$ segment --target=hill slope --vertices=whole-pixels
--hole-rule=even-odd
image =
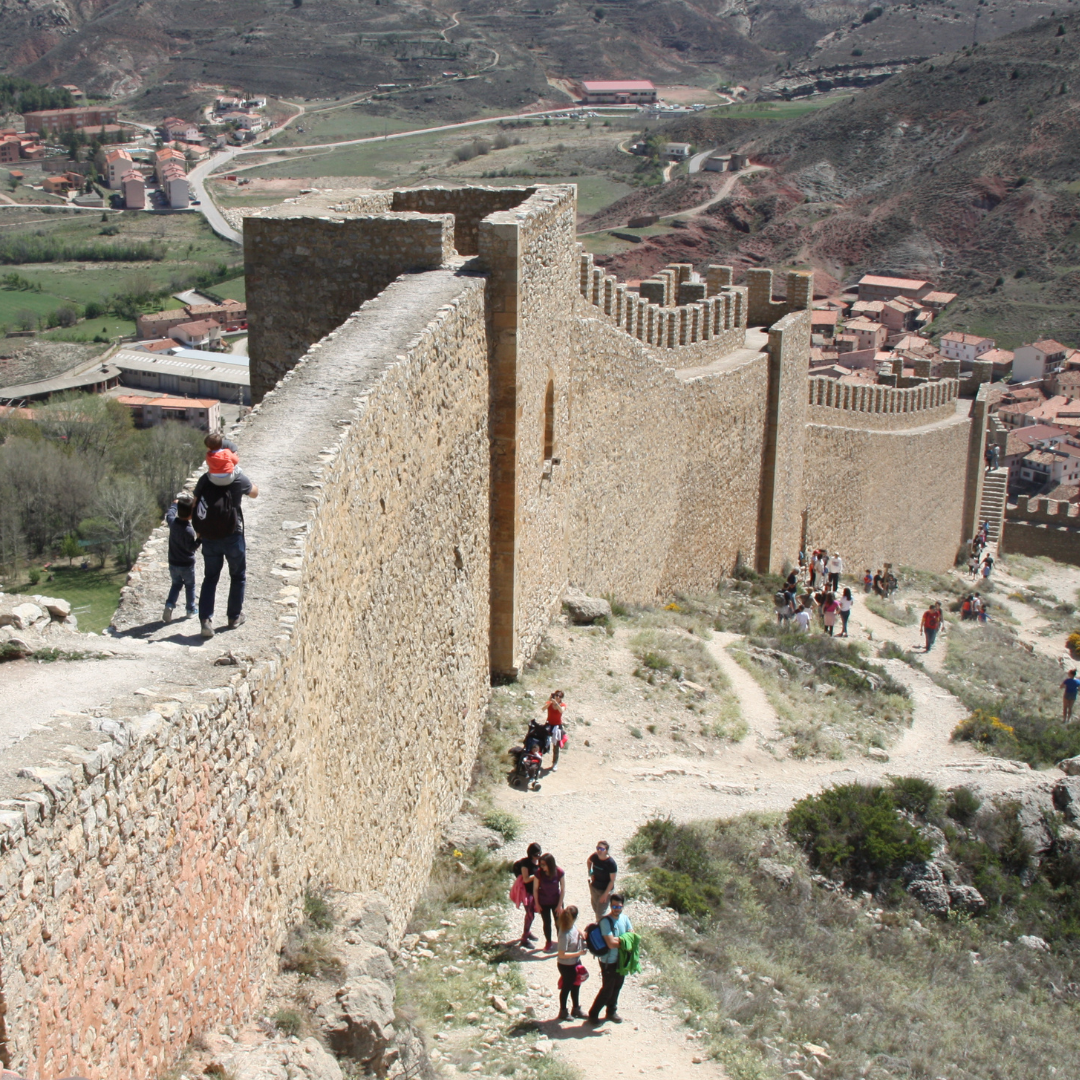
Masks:
[[[980,36],[990,37],[1026,23],[1052,7],[1048,0],[916,0],[912,3],[873,6],[864,0],[719,0],[706,4],[682,0],[572,0],[544,6],[521,0],[236,0],[225,4],[212,0],[0,0],[0,69],[48,83],[74,82],[96,93],[119,97],[160,84],[210,82],[283,97],[312,97],[370,88],[375,83],[422,77],[446,66],[464,70],[510,69],[511,85],[493,78],[486,91],[494,106],[549,93],[545,78],[650,77],[660,84],[710,85],[728,78],[757,85],[794,66],[846,63],[856,53],[868,61],[934,54],[971,40],[978,14]]]

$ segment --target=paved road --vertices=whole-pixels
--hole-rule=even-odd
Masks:
[[[691,157],[688,167],[688,172],[692,174],[702,170],[705,159],[714,152],[716,148],[712,148],[701,152]]]

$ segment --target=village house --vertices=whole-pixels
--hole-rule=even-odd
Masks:
[[[1066,397],[1070,402],[1080,398],[1080,370],[1063,370],[1052,374],[1045,380],[1044,385],[1048,392],[1053,395]]]
[[[826,337],[831,337],[835,334],[839,316],[839,312],[832,310],[811,310],[811,332]]]
[[[169,335],[173,327],[189,322],[213,319],[222,327],[244,329],[247,323],[247,309],[245,303],[231,299],[226,299],[220,304],[186,305],[183,309],[179,309],[140,314],[136,320],[136,331],[139,339],[161,339]]]
[[[159,128],[164,142],[185,141],[200,138],[200,132],[197,125],[189,121],[174,117],[168,117],[162,123]]]
[[[148,339],[152,338],[156,339],[166,337],[173,327],[192,320],[186,309],[176,310],[139,314],[136,319],[136,332],[139,338]]]
[[[948,359],[959,360],[962,366],[970,365],[984,353],[995,348],[995,340],[986,337],[954,331],[943,335],[940,341],[941,354]]]
[[[1014,351],[1012,377],[1015,382],[1024,382],[1041,379],[1054,367],[1064,362],[1073,350],[1052,339],[1045,339],[1034,343],[1020,346]]]
[[[170,328],[169,335],[186,347],[195,349],[212,350],[219,348],[221,341],[221,325],[214,319],[205,319],[180,323]]]
[[[40,132],[81,130],[115,124],[118,117],[118,109],[94,106],[25,112],[22,114],[26,130]]]
[[[680,161],[685,160],[690,156],[691,150],[691,144],[682,142],[669,142],[664,144],[662,155],[666,158],[673,161]]]
[[[947,305],[951,303],[957,298],[957,294],[948,292],[935,290],[925,294],[920,299],[920,303],[931,310],[935,315],[940,313]]]
[[[746,168],[749,160],[746,155],[735,153],[729,154],[714,152],[707,157],[703,165],[704,171],[713,172],[736,172]]]
[[[127,151],[122,149],[114,149],[107,152],[105,156],[106,168],[106,181],[109,188],[115,190],[119,189],[123,178],[133,170],[133,159]]]
[[[181,152],[171,147],[165,147],[155,151],[153,161],[156,178],[160,184],[162,180],[162,173],[165,167],[174,163],[186,172],[186,160]]]
[[[125,209],[144,209],[146,205],[145,188],[145,182],[142,174],[132,169],[123,175],[120,182]]]
[[[847,321],[844,326],[844,334],[848,336],[854,336],[857,350],[877,349],[884,345],[887,337],[887,330],[881,323],[865,318],[855,318]]]
[[[919,300],[933,291],[932,283],[921,280],[875,275],[866,275],[858,282],[858,300],[863,301],[889,301],[899,296]]]
[[[645,80],[589,81],[581,82],[583,104],[648,104],[657,102],[657,91],[652,82]]]
[[[217,431],[221,428],[220,401],[212,398],[192,398],[169,396],[154,397],[136,394],[121,394],[115,399],[131,409],[135,427],[146,428],[158,426],[165,422],[180,422],[202,431]]]

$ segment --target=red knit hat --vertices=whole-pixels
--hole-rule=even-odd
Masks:
[[[238,463],[238,455],[230,450],[223,448],[206,454],[206,461],[209,473],[218,475],[230,474],[234,471]]]

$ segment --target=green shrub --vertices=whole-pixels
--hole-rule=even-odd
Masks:
[[[982,804],[980,798],[969,788],[964,785],[953,790],[946,808],[948,816],[964,826],[973,821]]]
[[[305,1028],[304,1016],[297,1010],[292,1008],[282,1008],[275,1012],[272,1019],[275,1027],[285,1035],[289,1037],[299,1036]]]
[[[344,969],[341,960],[334,952],[329,939],[322,935],[309,933],[303,927],[292,930],[283,949],[281,962],[284,970],[290,970],[314,977],[336,978],[342,974]]]
[[[927,860],[931,854],[931,846],[909,822],[898,816],[896,800],[888,789],[875,785],[848,784],[837,786],[797,802],[787,814],[787,829],[790,836],[806,850],[812,865],[823,873],[838,878],[853,888],[875,888],[898,875],[905,862]]]
[[[507,843],[516,840],[521,833],[521,822],[516,816],[509,812],[498,810],[491,810],[484,816],[483,823],[486,827],[500,834]]]
[[[938,788],[930,782],[920,777],[889,777],[890,792],[897,807],[924,819],[931,817],[940,804],[941,794]]]
[[[708,918],[721,905],[722,897],[720,890],[707,882],[698,881],[689,874],[671,871],[657,866],[648,873],[649,889],[657,903],[696,918]]]
[[[323,894],[312,891],[307,891],[304,897],[304,913],[306,921],[313,927],[319,930],[329,930],[333,925],[333,910]]]

